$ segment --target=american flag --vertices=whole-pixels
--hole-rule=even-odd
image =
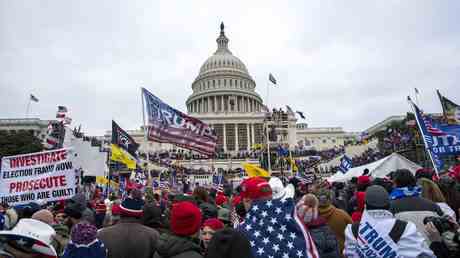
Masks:
[[[427,132],[434,136],[441,136],[446,135],[446,133],[442,131],[442,130],[438,128],[433,126],[432,119],[427,115],[422,115],[423,122],[427,130]]]
[[[319,256],[311,236],[297,216],[295,209],[295,204],[292,198],[287,199],[262,201],[254,202],[250,210],[246,216],[243,223],[239,225],[238,230],[246,236],[250,243],[253,255],[262,258],[299,258],[308,257],[319,258]]]

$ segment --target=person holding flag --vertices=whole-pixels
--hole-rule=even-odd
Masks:
[[[459,125],[460,123],[460,105],[457,104],[445,97],[441,95],[440,91],[438,90],[437,89],[437,93],[441,103],[443,111],[444,116],[448,124],[454,124]]]

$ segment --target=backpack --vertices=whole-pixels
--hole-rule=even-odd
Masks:
[[[396,221],[394,225],[389,234],[390,238],[397,244],[405,230],[406,227],[408,223],[407,222],[402,220],[396,219]],[[357,239],[358,236],[359,222],[354,222],[351,227],[352,232],[354,237]]]

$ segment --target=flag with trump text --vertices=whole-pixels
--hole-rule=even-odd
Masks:
[[[253,202],[252,206],[243,221],[238,227],[238,231],[242,232],[249,241],[253,255],[257,258],[277,257],[284,258],[302,258],[306,257],[319,258],[318,253],[312,238],[305,226],[299,219],[295,210],[295,203],[291,197],[286,199],[279,199]]]
[[[164,143],[170,143],[180,147],[196,151],[206,155],[214,155],[217,142],[217,137],[213,129],[203,122],[198,119],[189,116],[173,108],[145,89],[143,88],[142,90],[147,112],[148,124],[148,140]]]
[[[430,154],[437,169],[439,172],[443,167],[443,162],[441,158],[444,156],[455,155],[460,155],[460,125],[455,125],[443,124],[438,121],[436,121],[430,116],[422,112],[414,102],[410,101],[411,104],[415,112],[415,116],[419,129],[426,144],[426,149]]]

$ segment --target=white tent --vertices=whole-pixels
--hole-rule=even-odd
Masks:
[[[369,169],[370,175],[374,178],[381,178],[398,169],[407,169],[414,174],[421,166],[409,160],[397,153],[394,153],[386,157],[371,163],[358,167],[354,167],[349,170],[344,174],[340,171],[336,173],[327,179],[327,181],[332,182],[344,182],[350,180],[351,178],[361,176],[365,168]]]

